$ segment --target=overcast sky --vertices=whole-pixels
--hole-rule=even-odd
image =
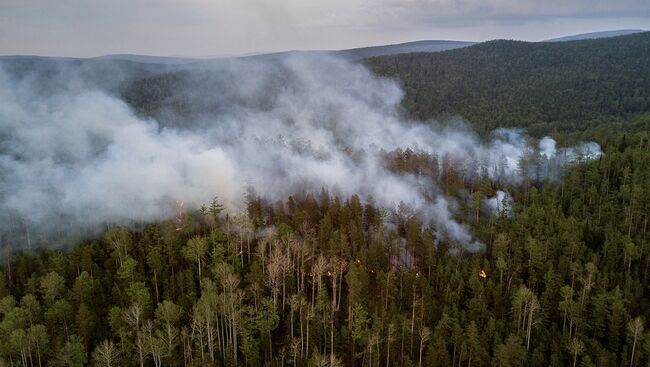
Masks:
[[[571,34],[616,29],[650,29],[650,0],[353,0],[0,0],[0,54],[29,54],[63,56],[92,56],[121,53],[179,56],[207,56],[300,49],[339,49],[426,39],[447,39],[480,41],[498,38],[529,40],[533,41]]]

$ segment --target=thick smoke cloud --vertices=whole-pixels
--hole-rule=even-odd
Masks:
[[[97,88],[75,88],[66,80],[60,80],[60,93],[45,95],[27,78],[18,79],[0,72],[0,199],[5,233],[20,233],[22,226],[48,229],[153,220],[170,216],[177,201],[184,201],[187,207],[197,207],[218,195],[230,210],[240,209],[246,188],[250,184],[263,196],[280,199],[298,190],[318,190],[322,187],[342,195],[360,194],[389,209],[404,203],[414,208],[436,227],[439,237],[455,241],[474,251],[482,246],[470,233],[469,228],[454,219],[455,202],[441,194],[435,185],[412,176],[391,174],[385,166],[381,153],[407,147],[442,157],[452,157],[455,162],[474,162],[484,168],[491,179],[516,183],[521,180],[521,159],[535,151],[519,130],[498,130],[491,141],[484,143],[465,126],[450,127],[404,120],[398,113],[403,93],[394,81],[376,77],[361,65],[321,56],[317,58],[294,57],[268,61],[228,61],[212,66],[208,73],[218,79],[217,88],[203,88],[200,83],[189,83],[181,92],[185,98],[196,102],[193,117],[182,117],[169,111],[164,122],[138,117],[125,102]],[[591,157],[601,153],[594,144],[562,151],[563,163],[576,158],[579,150],[588,150]],[[546,137],[539,147],[548,160],[561,154]],[[541,169],[536,174],[545,178],[550,174]],[[423,190],[434,200],[424,200]]]

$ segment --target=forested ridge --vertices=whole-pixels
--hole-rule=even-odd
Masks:
[[[505,40],[489,41],[469,47],[437,53],[415,53],[380,57],[368,59],[364,62],[377,74],[399,80],[405,91],[403,106],[406,113],[415,118],[423,120],[458,115],[469,121],[478,131],[489,132],[498,127],[524,127],[532,134],[540,135],[555,131],[571,132],[627,120],[650,111],[650,32],[610,38],[564,42],[528,42]]]
[[[369,58],[361,61],[379,76],[397,80],[405,92],[402,108],[405,115],[418,120],[462,118],[483,135],[489,135],[495,128],[506,127],[524,128],[531,134],[539,137],[551,133],[574,133],[598,127],[625,126],[640,118],[647,118],[650,108],[650,31],[617,37],[566,42],[527,42],[507,40],[495,40],[453,50],[440,52],[402,54]],[[170,111],[186,116],[207,109],[218,110],[221,103],[230,103],[234,101],[223,100],[217,91],[227,87],[229,81],[198,67],[193,70],[164,72],[133,79],[124,85],[119,93],[139,113],[165,121]],[[269,81],[271,87],[283,84],[282,68],[276,66],[276,77]],[[204,96],[187,93],[197,89],[213,91],[211,100],[206,101]],[[269,96],[246,101],[264,106]],[[247,72],[256,73],[254,67]]]
[[[647,240],[650,201],[650,142],[646,132],[602,137],[603,157],[571,167],[560,182],[544,183],[529,179],[507,187],[514,199],[511,217],[505,208],[497,217],[481,208],[481,196],[492,194],[497,186],[480,174],[471,179],[452,165],[433,165],[431,157],[409,150],[386,154],[386,164],[397,174],[416,174],[438,179],[441,189],[461,203],[458,215],[486,245],[485,252],[469,253],[463,246],[437,237],[434,229],[405,207],[393,212],[384,210],[357,197],[338,197],[323,190],[319,194],[301,193],[273,203],[249,191],[242,214],[226,214],[218,199],[196,211],[180,211],[175,219],[147,225],[139,232],[112,226],[103,235],[65,250],[4,253],[0,291],[0,365],[27,366],[194,366],[205,365],[334,366],[338,365],[391,366],[640,366],[650,364],[650,334],[644,328],[649,316],[650,245]],[[473,195],[462,201],[464,189]]]

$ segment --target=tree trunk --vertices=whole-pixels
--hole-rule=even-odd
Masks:
[[[634,366],[633,365],[635,350],[636,343],[637,339],[637,332],[635,331],[633,343],[633,345],[630,362],[630,367]]]
[[[201,269],[201,260],[199,256],[198,258],[198,271],[199,283],[200,287],[202,286]]]
[[[157,276],[157,272],[155,270],[154,273],[154,285],[156,296],[156,303],[160,302],[159,301],[159,292]]]
[[[416,304],[415,285],[413,288],[413,293],[412,314],[411,324],[410,347],[410,353],[408,354],[412,355],[413,351],[413,342],[414,330],[415,312]]]

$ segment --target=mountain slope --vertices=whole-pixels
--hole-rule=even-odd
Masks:
[[[353,61],[366,55],[380,55],[387,52],[394,55],[367,58],[363,61],[378,75],[399,80],[405,92],[404,112],[417,119],[443,118],[460,115],[484,133],[498,127],[524,127],[537,136],[554,131],[572,132],[583,131],[591,127],[629,121],[650,112],[650,31],[617,37],[569,42],[527,42],[498,40],[467,46],[467,42],[441,41],[421,41],[402,44],[336,51],[293,52],[207,60],[142,58],[136,60],[157,62],[138,62],[123,60],[118,56],[88,59],[28,57],[0,57],[0,66],[10,74],[19,77],[28,73],[34,74],[46,93],[56,87],[52,79],[78,77],[85,82],[91,81],[97,87],[122,96],[140,113],[162,119],[162,111],[190,111],[200,104],[215,106],[214,96],[195,96],[190,92],[194,83],[215,83],[213,90],[228,81],[221,81],[215,71],[230,63],[249,60],[253,63],[278,60],[297,53],[316,56],[335,53]],[[262,103],[267,99],[260,92],[246,99]],[[439,52],[430,52],[437,49],[457,46],[461,48]],[[424,52],[398,54],[402,51],[428,51]],[[282,83],[279,75],[272,83]],[[192,101],[184,95],[193,95]]]
[[[650,31],[621,37],[571,42],[537,43],[498,40],[483,43],[465,48],[437,53],[418,53],[379,57],[366,60],[366,64],[379,75],[400,80],[406,93],[403,106],[408,114],[419,119],[438,118],[453,115],[461,115],[483,132],[502,126],[513,127],[527,127],[533,133],[540,134],[552,131],[579,131],[600,124],[623,120],[650,111]]]
[[[334,52],[350,59],[361,59],[371,57],[417,52],[437,52],[470,46],[477,42],[461,41],[435,40],[422,40],[424,41],[419,41],[396,44],[358,48],[342,50]]]
[[[312,50],[306,51],[302,50],[298,50],[243,56],[240,58],[265,60],[268,59],[279,59],[294,55],[316,56],[323,55],[328,55],[336,57],[342,57],[351,61],[357,61],[365,58],[390,55],[419,52],[437,52],[450,50],[470,46],[477,42],[463,41],[435,40],[423,40],[418,41],[395,44],[336,50]]]
[[[63,84],[59,81],[75,79],[81,87],[100,89],[113,94],[121,85],[137,79],[166,72],[173,69],[173,65],[139,62],[121,59],[99,58],[75,58],[28,56],[0,56],[0,71],[8,76],[17,80],[26,79],[38,84],[43,93],[55,93]]]
[[[632,34],[638,33],[645,32],[645,30],[637,29],[625,29],[621,30],[616,30],[596,32],[586,33],[566,36],[545,40],[542,42],[560,42],[581,40],[605,38],[614,37]]]

